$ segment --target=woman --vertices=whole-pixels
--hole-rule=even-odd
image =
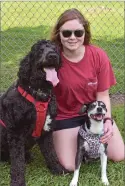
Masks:
[[[92,101],[97,100],[103,101],[106,105],[108,110],[106,117],[107,118],[104,124],[105,135],[101,139],[102,143],[108,143],[108,156],[110,160],[116,161],[120,161],[124,159],[124,144],[122,138],[118,129],[114,121],[113,125],[112,127],[111,110],[109,92],[110,87],[116,84],[116,82],[110,62],[108,57],[106,53],[101,49],[97,47],[90,44],[91,35],[88,21],[84,17],[77,9],[71,9],[66,11],[59,17],[55,26],[53,30],[51,40],[55,42],[59,46],[61,51],[62,65],[61,69],[59,70],[58,75],[60,82],[54,89],[56,95],[57,101],[58,111],[57,116],[54,123],[54,129],[53,133],[47,136],[44,141],[44,155],[47,162],[49,168],[53,171],[60,173],[69,171],[73,171],[75,167],[75,158],[77,146],[77,134],[80,126],[84,121],[84,116],[80,117],[78,113],[83,103],[88,103]],[[47,153],[47,148],[49,149]]]

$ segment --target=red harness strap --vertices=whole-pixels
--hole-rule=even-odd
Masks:
[[[29,101],[35,105],[36,110],[37,114],[36,125],[34,130],[32,134],[33,137],[40,137],[42,129],[43,129],[44,124],[46,116],[47,109],[48,105],[48,102],[45,102],[37,101],[29,94],[19,86],[18,85],[18,90],[21,94],[21,95],[27,99]]]

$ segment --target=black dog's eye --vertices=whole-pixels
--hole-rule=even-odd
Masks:
[[[42,48],[40,48],[40,52],[42,52],[43,54],[44,49]]]
[[[59,48],[55,47],[55,45],[52,45],[54,46],[50,48],[52,48],[54,52],[59,53]]]

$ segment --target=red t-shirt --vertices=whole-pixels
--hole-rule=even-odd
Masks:
[[[82,104],[91,102],[92,101],[96,100],[96,93],[104,91],[108,89],[113,85],[116,84],[116,80],[111,66],[110,61],[106,53],[101,49],[95,46],[91,45],[86,45],[85,48],[85,53],[83,59],[77,63],[73,63],[68,60],[62,55],[62,66],[58,72],[58,77],[60,82],[58,84],[54,89],[55,95],[56,93],[57,105],[58,108],[56,120],[66,119],[78,116],[78,112],[79,112],[82,105]]]

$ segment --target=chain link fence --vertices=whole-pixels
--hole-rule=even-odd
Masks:
[[[38,2],[40,1],[32,2],[34,1],[23,2],[15,1],[9,2],[1,2],[1,67],[0,72],[1,76],[0,83],[1,87],[1,92],[5,91],[10,85],[17,77],[17,72],[20,59],[24,57],[29,50],[33,43],[40,39],[44,38],[49,39],[51,30],[57,19],[60,14],[65,10],[71,8],[76,8],[82,12],[85,17],[89,20],[91,26],[92,38],[92,43],[97,45],[105,50],[110,58],[117,80],[117,85],[110,90],[112,95],[124,95],[124,2],[114,1],[115,2],[109,1],[59,1],[46,1]],[[118,100],[120,97],[118,96]]]

